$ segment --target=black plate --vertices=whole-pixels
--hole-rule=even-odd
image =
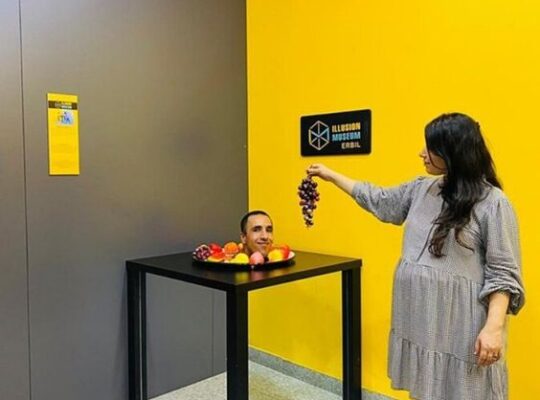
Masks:
[[[212,268],[221,268],[239,271],[237,270],[268,269],[277,268],[286,266],[290,265],[294,263],[295,253],[292,251],[290,251],[288,260],[275,261],[271,262],[269,261],[263,264],[254,265],[246,264],[242,264],[225,262],[203,261],[193,259],[194,263]]]

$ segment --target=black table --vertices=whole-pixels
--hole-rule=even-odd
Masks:
[[[360,274],[361,260],[306,252],[297,252],[293,264],[284,267],[264,270],[238,271],[225,267],[201,265],[193,262],[191,253],[183,253],[126,261],[128,284],[128,334],[129,356],[129,400],[147,400],[146,341],[146,305],[145,274],[149,273],[226,291],[227,337],[227,400],[248,400],[248,292],[254,290],[312,277],[341,271],[342,275],[343,400],[361,400],[360,379],[361,375],[360,298]]]

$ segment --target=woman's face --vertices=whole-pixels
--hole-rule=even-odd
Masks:
[[[427,173],[431,175],[441,175],[446,173],[446,165],[443,159],[429,151],[428,151],[425,146],[419,154],[422,159]]]

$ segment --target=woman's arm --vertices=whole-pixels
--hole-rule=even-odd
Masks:
[[[504,343],[504,329],[510,297],[509,293],[505,292],[494,292],[489,297],[489,303],[487,320],[483,328],[479,334],[475,344],[475,354],[478,358],[478,364],[484,366],[490,365],[498,360],[502,355]]]
[[[354,180],[329,168],[322,164],[313,164],[308,167],[307,171],[308,175],[313,176],[317,176],[324,180],[331,182],[351,196],[352,194],[355,182]]]
[[[330,182],[351,196],[362,208],[376,216],[379,220],[399,225],[405,221],[418,184],[421,182],[421,178],[393,187],[384,188],[367,182],[358,182],[321,164],[313,164],[308,167],[307,171],[308,175],[317,177]]]

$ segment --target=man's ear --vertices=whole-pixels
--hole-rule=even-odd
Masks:
[[[246,243],[246,235],[242,233],[240,234],[241,242],[245,245]]]

